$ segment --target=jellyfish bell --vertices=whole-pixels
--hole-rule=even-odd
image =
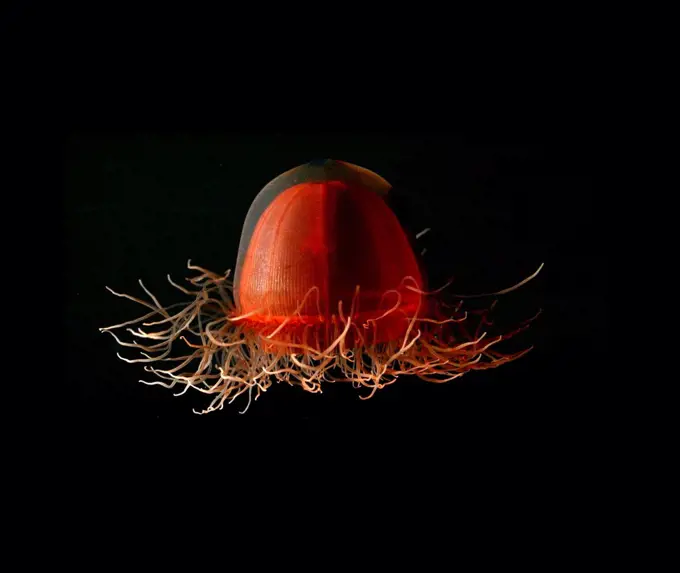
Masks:
[[[112,334],[120,345],[138,350],[143,357],[131,359],[120,356],[126,362],[141,362],[158,380],[141,382],[181,388],[180,394],[191,388],[213,396],[204,413],[217,409],[247,393],[247,407],[275,382],[285,382],[311,392],[321,392],[327,383],[345,381],[366,392],[360,397],[367,398],[402,375],[415,375],[427,381],[440,382],[451,380],[470,370],[495,367],[526,353],[501,354],[493,347],[527,326],[489,338],[482,330],[487,323],[484,311],[471,331],[461,297],[447,297],[442,289],[427,292],[421,265],[400,222],[385,200],[391,185],[372,171],[342,161],[324,160],[310,162],[287,171],[266,185],[253,201],[244,222],[233,279],[228,271],[222,276],[188,263],[199,274],[189,279],[190,288],[168,281],[191,299],[165,308],[139,281],[151,301],[112,292],[146,306],[151,311],[138,319],[101,329]],[[138,340],[124,343],[113,331],[123,327]],[[511,291],[535,276],[539,271],[518,285],[495,294]]]
[[[300,166],[275,179],[261,191],[247,215],[235,270],[234,293],[236,306],[244,315],[243,321],[269,341],[302,343],[304,339],[318,350],[330,344],[346,326],[345,316],[351,323],[342,341],[345,346],[354,346],[367,338],[373,343],[397,339],[408,327],[402,316],[416,313],[421,297],[419,292],[406,287],[422,287],[422,280],[416,257],[399,222],[384,200],[389,184],[376,174],[347,163],[328,160]]]

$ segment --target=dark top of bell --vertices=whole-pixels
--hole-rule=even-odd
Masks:
[[[308,165],[313,166],[323,166],[333,161],[332,160],[327,158],[323,159],[315,159],[311,161],[308,162]]]

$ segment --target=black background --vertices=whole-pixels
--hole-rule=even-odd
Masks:
[[[609,357],[606,297],[608,253],[617,237],[606,228],[618,205],[594,174],[608,148],[601,122],[621,99],[602,95],[613,63],[601,22],[590,11],[530,12],[450,16],[432,6],[400,10],[359,10],[303,6],[279,19],[275,5],[254,4],[256,15],[244,15],[247,5],[228,5],[226,15],[204,10],[191,20],[183,5],[175,24],[168,10],[99,6],[20,3],[3,18],[6,54],[5,190],[6,305],[12,321],[6,323],[6,377],[5,412],[18,420],[5,431],[5,446],[20,455],[6,463],[6,475],[25,487],[7,489],[19,513],[13,527],[25,540],[49,530],[24,556],[113,559],[131,546],[174,557],[189,538],[200,543],[191,564],[217,549],[233,563],[294,554],[324,567],[356,546],[403,559],[412,547],[420,568],[442,547],[436,565],[448,564],[475,539],[475,561],[485,557],[563,560],[602,547],[610,558],[621,545],[606,545],[606,516],[629,513],[628,488],[617,495],[625,470],[610,478],[602,471],[625,433],[608,419],[617,392],[602,392],[621,356]],[[405,378],[364,402],[351,387],[331,386],[321,396],[275,386],[243,416],[234,407],[202,417],[190,411],[206,403],[197,393],[175,398],[165,388],[141,386],[142,368],[117,360],[118,345],[98,328],[136,315],[138,308],[103,288],[139,294],[138,278],[165,302],[175,295],[164,279],[167,272],[180,281],[188,260],[219,271],[234,265],[241,226],[250,202],[267,182],[289,168],[324,156],[344,160],[375,170],[393,184],[400,218],[411,232],[433,228],[423,239],[431,282],[455,277],[456,292],[490,291],[513,284],[546,263],[540,276],[498,303],[510,322],[544,311],[520,342],[536,348],[516,363],[439,386]],[[388,524],[405,538],[377,539]],[[320,559],[312,550],[324,541],[333,545]],[[282,550],[273,546],[289,532],[296,536]],[[588,29],[598,30],[597,43],[588,44]],[[317,516],[302,513],[308,498]],[[257,552],[244,549],[248,540],[257,541]],[[627,112],[615,117],[625,129]],[[614,498],[616,512],[602,504]]]
[[[114,130],[73,129],[65,134],[63,144],[65,260],[64,265],[65,377],[61,394],[67,399],[62,421],[82,430],[80,441],[102,432],[114,439],[131,428],[155,442],[170,434],[182,438],[199,435],[245,436],[259,441],[282,440],[292,446],[310,440],[380,440],[383,445],[418,444],[533,444],[545,453],[568,444],[591,429],[588,418],[607,343],[607,316],[604,298],[606,259],[600,247],[600,229],[595,218],[597,199],[588,142],[580,134],[516,128],[507,130],[474,128],[459,131],[311,132],[298,131]],[[168,272],[176,281],[187,275],[186,259],[220,273],[234,265],[243,219],[252,200],[266,183],[289,168],[324,156],[349,161],[379,173],[394,185],[392,205],[410,234],[429,226],[432,230],[418,242],[427,248],[424,260],[432,287],[454,277],[454,293],[492,292],[517,283],[544,262],[544,270],[531,283],[499,300],[499,316],[509,324],[544,311],[520,342],[535,349],[520,360],[497,369],[471,373],[443,386],[405,377],[364,402],[350,386],[330,385],[322,395],[309,395],[296,388],[275,385],[242,416],[239,403],[202,417],[191,412],[206,404],[204,395],[192,391],[179,398],[164,388],[139,385],[143,367],[124,363],[117,358],[118,344],[97,328],[138,316],[137,305],[109,294],[104,287],[142,296],[138,278],[164,302],[177,302],[182,296],[164,281]]]

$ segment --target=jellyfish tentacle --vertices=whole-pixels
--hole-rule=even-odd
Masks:
[[[190,264],[200,275],[186,279],[200,290],[194,291],[180,287],[179,292],[190,297],[187,303],[174,303],[164,308],[153,294],[140,282],[151,302],[110,290],[113,294],[133,301],[152,310],[139,318],[100,329],[110,334],[120,346],[138,351],[141,358],[119,358],[130,363],[144,362],[146,371],[156,376],[159,380],[139,382],[171,389],[182,386],[179,396],[192,389],[213,397],[205,409],[193,411],[202,415],[219,410],[240,398],[245,399],[244,413],[274,383],[286,383],[311,393],[321,393],[326,384],[345,381],[360,390],[359,399],[368,400],[402,376],[413,375],[427,382],[440,384],[457,379],[467,372],[497,367],[524,356],[532,347],[504,355],[495,346],[523,331],[539,316],[539,312],[510,331],[489,335],[494,326],[489,316],[496,303],[481,311],[461,311],[461,302],[450,305],[440,289],[429,291],[420,290],[412,277],[405,277],[400,287],[422,295],[417,305],[406,313],[399,288],[384,291],[378,309],[395,295],[397,302],[376,316],[357,323],[361,289],[357,286],[348,311],[339,300],[337,314],[329,321],[303,316],[300,312],[311,296],[316,295],[316,304],[320,311],[318,287],[309,289],[293,314],[278,323],[260,311],[240,314],[234,304],[233,285],[223,276]],[[398,339],[375,342],[380,321],[397,317],[400,312],[407,323]],[[124,341],[116,332],[121,329],[133,336],[133,342]],[[173,354],[173,343],[183,342],[184,352]],[[329,327],[330,340],[319,335]],[[148,345],[141,344],[134,338],[154,341]],[[257,327],[255,319],[263,316],[266,320]],[[423,305],[429,296],[430,306]],[[510,290],[533,278],[535,274]],[[162,319],[148,320],[159,315]]]

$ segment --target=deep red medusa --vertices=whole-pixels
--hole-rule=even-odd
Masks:
[[[414,375],[431,382],[444,382],[458,377],[470,370],[496,367],[526,353],[500,354],[493,346],[517,333],[520,329],[488,338],[483,330],[486,313],[476,317],[473,333],[469,314],[440,291],[427,292],[416,256],[399,221],[384,200],[391,186],[377,174],[346,162],[327,160],[298,166],[274,179],[256,197],[245,220],[233,282],[229,272],[222,276],[188,263],[199,275],[190,279],[191,289],[169,282],[193,300],[164,308],[142,284],[152,302],[113,292],[148,307],[150,312],[136,320],[102,329],[108,333],[123,326],[137,338],[149,340],[148,344],[122,342],[117,336],[118,344],[139,350],[144,357],[125,361],[149,363],[145,369],[162,380],[148,383],[173,387],[179,384],[214,396],[206,413],[243,394],[256,399],[276,381],[297,385],[310,392],[321,392],[325,383],[344,381],[367,390],[366,399],[401,375]],[[170,354],[178,347],[184,348],[178,357]],[[537,274],[532,276],[498,295],[520,286]]]

